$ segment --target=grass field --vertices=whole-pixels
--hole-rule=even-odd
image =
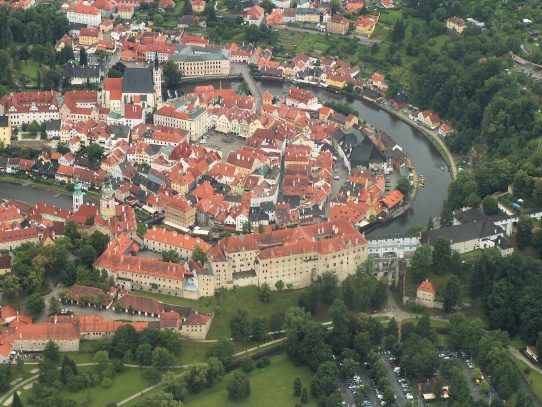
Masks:
[[[236,407],[251,406],[265,407],[288,406],[293,406],[300,402],[299,398],[293,396],[292,387],[293,382],[296,377],[300,377],[304,385],[310,390],[310,381],[313,374],[307,367],[295,367],[285,355],[272,358],[271,366],[261,369],[255,369],[249,376],[251,388],[251,394],[244,402],[233,402],[228,399],[226,385],[234,373],[228,374],[221,382],[197,395],[190,395],[183,404],[190,407],[206,406]],[[309,402],[303,406],[316,406],[316,400],[309,396]]]
[[[302,40],[297,47],[297,53],[303,52],[307,53],[318,52],[324,52],[328,47],[327,40],[325,36],[317,34],[306,34]]]
[[[85,405],[88,407],[103,407],[112,401],[118,402],[146,388],[150,385],[141,375],[141,369],[135,368],[127,368],[124,372],[116,374],[112,381],[112,385],[109,389],[104,389],[98,386],[90,389],[83,389],[76,393],[72,393],[65,390],[61,391],[61,395],[67,398],[75,400],[80,405]],[[31,389],[23,390],[20,398],[25,406],[29,397],[33,394]],[[79,372],[89,371],[95,373],[94,367],[80,367]]]
[[[269,303],[263,303],[259,298],[259,288],[252,286],[229,291],[225,291],[221,302],[220,296],[206,297],[199,300],[191,300],[159,294],[146,292],[135,292],[139,295],[149,296],[164,302],[184,306],[188,306],[203,312],[215,312],[215,316],[206,339],[217,339],[221,337],[230,337],[229,322],[236,310],[241,308],[248,311],[250,321],[259,316],[263,316],[269,319],[276,312],[284,313],[289,307],[297,305],[297,299],[301,290],[285,290],[280,292],[276,291],[271,292],[271,299]],[[330,317],[328,310],[321,306],[322,312],[316,316],[316,319],[323,321]]]
[[[525,374],[525,370],[528,366],[526,363],[513,357],[511,359],[515,362],[525,379],[537,396],[539,400],[542,400],[542,374],[538,373],[531,368],[528,374]]]
[[[34,61],[30,60],[26,60],[28,61],[21,61],[22,72],[23,72],[27,80],[27,85],[31,85],[35,86],[36,85],[36,81],[38,69],[38,63]]]
[[[430,321],[430,326],[434,328],[445,328],[449,326],[449,323],[445,321],[431,320]],[[412,319],[407,319],[403,320],[403,323],[408,322],[410,322],[416,325],[418,324],[419,320],[418,318],[410,318]]]

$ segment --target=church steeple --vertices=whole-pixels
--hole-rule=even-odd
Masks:
[[[110,175],[106,173],[102,187],[100,202],[100,217],[104,220],[108,220],[115,216],[115,206],[114,191],[111,185]]]
[[[77,212],[84,202],[83,199],[84,194],[82,190],[81,184],[78,179],[76,179],[74,187],[74,191],[72,197],[72,209],[73,213]]]

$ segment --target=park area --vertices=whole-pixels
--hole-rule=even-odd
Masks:
[[[189,407],[200,407],[213,406],[232,407],[255,406],[262,407],[293,406],[300,402],[299,397],[294,397],[293,392],[293,381],[299,376],[304,386],[310,389],[310,383],[313,373],[306,367],[295,367],[285,354],[271,358],[271,365],[260,369],[258,368],[248,374],[250,382],[251,394],[247,399],[241,402],[234,402],[229,400],[226,385],[233,375],[233,372],[226,375],[221,382],[208,389],[196,395],[190,395],[183,404]],[[316,400],[309,396],[308,403],[303,405],[310,407],[316,405]]]

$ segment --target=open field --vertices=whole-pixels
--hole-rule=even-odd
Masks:
[[[234,373],[228,374],[221,382],[197,395],[190,395],[185,402],[184,405],[191,407],[206,406],[238,407],[247,406],[270,407],[283,406],[293,406],[301,400],[293,395],[292,385],[295,377],[300,377],[304,385],[310,390],[310,381],[313,374],[307,367],[295,367],[285,355],[272,358],[271,365],[262,369],[256,369],[248,375],[250,380],[251,388],[251,394],[244,402],[233,402],[228,399],[226,385]],[[316,400],[309,396],[309,402],[304,406],[316,406]]]

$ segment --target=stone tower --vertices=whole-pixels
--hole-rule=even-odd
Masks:
[[[77,212],[79,209],[83,204],[83,199],[84,193],[83,193],[81,185],[78,179],[75,182],[73,195],[72,198],[72,209],[73,213]]]
[[[153,81],[156,104],[157,104],[162,101],[162,78],[161,80],[162,70],[160,66],[159,66],[157,53],[156,55],[155,53],[155,59],[153,67]]]
[[[115,216],[115,206],[114,191],[111,185],[110,176],[109,174],[106,174],[102,188],[100,202],[100,217],[104,220],[108,220]]]

